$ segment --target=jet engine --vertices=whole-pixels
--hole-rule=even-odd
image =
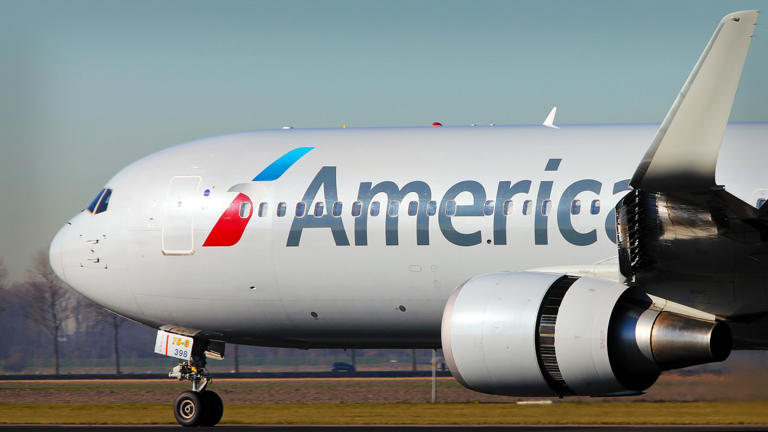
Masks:
[[[485,393],[520,396],[586,395],[599,396],[637,394],[651,386],[663,370],[725,360],[731,352],[731,331],[725,322],[705,320],[660,309],[645,293],[613,281],[583,277],[531,272],[509,272],[479,275],[467,281],[453,292],[446,305],[442,321],[442,344],[447,364],[456,379],[468,388]]]

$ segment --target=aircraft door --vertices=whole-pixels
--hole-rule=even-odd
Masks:
[[[164,214],[162,224],[162,254],[167,255],[192,255],[194,251],[194,214],[197,191],[201,182],[201,176],[176,176],[171,179],[164,207]]]

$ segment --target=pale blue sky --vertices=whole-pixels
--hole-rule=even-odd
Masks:
[[[34,252],[46,248],[55,231],[86,204],[104,183],[123,166],[148,153],[195,138],[239,131],[279,127],[286,124],[303,127],[427,125],[436,120],[448,124],[492,123],[505,124],[540,123],[552,105],[559,105],[558,123],[660,122],[721,16],[733,10],[763,8],[765,1],[645,1],[637,3],[569,1],[277,1],[0,1],[0,235],[0,257],[7,263],[13,279],[21,279]],[[768,33],[758,25],[731,120],[768,121]]]

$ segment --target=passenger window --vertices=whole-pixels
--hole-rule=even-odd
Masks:
[[[342,212],[342,203],[338,201],[333,204],[332,211],[332,215],[335,217],[340,217]]]
[[[762,207],[765,203],[766,202],[766,198],[759,198],[758,200],[757,198],[756,206],[758,209]]]
[[[396,200],[394,200],[389,202],[388,210],[388,214],[390,217],[394,217],[398,216],[399,206],[400,202]]]
[[[263,202],[259,204],[258,215],[260,217],[265,217],[267,214],[268,208],[268,204],[265,202]]]
[[[105,189],[102,197],[100,202],[99,203],[95,212],[97,214],[104,212],[107,210],[112,190],[110,189]]]
[[[314,216],[316,217],[320,217],[323,215],[324,209],[324,203],[322,202],[316,202],[315,205],[314,212]]]
[[[600,210],[600,200],[596,200],[598,199],[594,200],[593,200],[591,204],[590,211],[593,215],[599,214]]]
[[[530,200],[525,200],[523,204],[522,211],[523,215],[527,215],[530,214],[531,209],[532,205],[532,201]]]
[[[542,202],[541,211],[541,215],[546,216],[550,213],[551,208],[552,204],[551,200],[545,200]]]
[[[581,208],[581,201],[577,199],[578,200],[573,200],[571,203],[571,213],[572,215],[576,215],[580,214]]]
[[[370,205],[370,215],[373,216],[378,216],[380,211],[380,203],[377,201],[372,201]]]
[[[454,216],[456,213],[456,202],[453,200],[448,200],[446,203],[445,214],[448,216]]]
[[[105,189],[101,189],[98,193],[97,195],[87,207],[88,211],[92,212],[93,213],[98,203],[105,191]]]
[[[410,201],[408,207],[408,215],[413,216],[415,216],[418,212],[418,201]]]
[[[427,212],[428,216],[434,216],[436,213],[437,206],[436,201],[429,201],[427,205]]]
[[[305,214],[306,208],[306,203],[304,202],[298,202],[296,206],[296,217],[302,218]]]
[[[513,201],[511,200],[506,200],[503,204],[503,209],[502,209],[504,217],[505,216],[511,215],[513,206],[512,205]]]
[[[247,202],[242,202],[240,205],[239,212],[239,216],[244,219],[248,218],[250,216],[251,212],[251,204]]]
[[[358,217],[361,215],[362,203],[359,201],[355,201],[352,205],[352,209],[351,213],[353,217]]]
[[[284,217],[286,213],[286,208],[287,206],[285,202],[279,202],[277,208],[277,216],[280,217]]]
[[[495,202],[492,200],[487,200],[484,205],[484,215],[488,216],[493,214],[495,206]]]

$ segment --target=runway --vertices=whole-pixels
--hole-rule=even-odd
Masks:
[[[610,431],[633,432],[726,432],[745,431],[749,432],[768,431],[768,425],[699,426],[659,425],[535,425],[493,426],[455,425],[445,426],[416,426],[410,425],[400,426],[327,426],[277,425],[241,425],[231,426],[224,425],[213,428],[195,428],[191,430],[199,431],[254,432],[605,432]],[[0,425],[0,431],[49,432],[53,431],[58,432],[86,431],[91,432],[154,432],[190,430],[179,426],[157,425],[128,425],[124,426],[74,425],[63,426],[49,425]]]

